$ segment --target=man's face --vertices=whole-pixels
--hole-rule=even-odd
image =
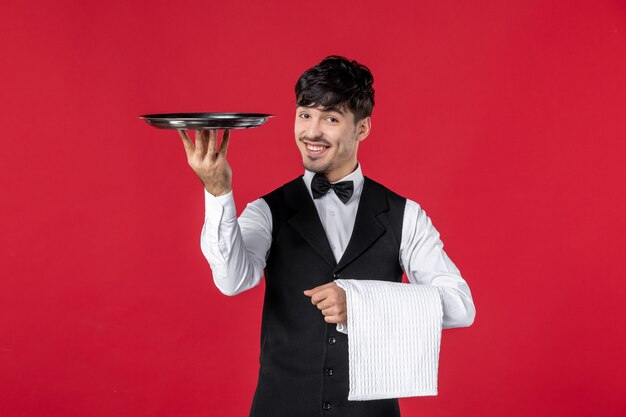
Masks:
[[[331,182],[336,181],[349,174],[356,168],[358,144],[369,134],[370,126],[370,118],[366,117],[355,124],[354,115],[351,111],[345,108],[325,111],[318,107],[297,107],[294,128],[296,142],[302,156],[304,167],[313,172],[325,174]]]

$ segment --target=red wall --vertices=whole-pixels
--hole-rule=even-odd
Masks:
[[[626,376],[623,248],[626,170],[626,4],[622,1],[533,1],[273,2],[141,1],[137,2],[32,1],[4,1],[0,13],[1,146],[0,152],[0,416],[246,416],[256,380],[262,287],[230,299],[217,292],[198,244],[203,217],[203,189],[187,164],[177,133],[153,129],[135,116],[153,112],[200,111],[257,111],[278,116],[260,129],[234,132],[229,152],[238,207],[301,173],[301,163],[293,139],[294,83],[301,72],[330,54],[343,54],[366,63],[374,73],[377,96],[372,133],[360,149],[364,173],[423,205],[441,233],[447,251],[471,286],[478,313],[473,327],[443,332],[438,397],[402,399],[403,416],[624,416]]]

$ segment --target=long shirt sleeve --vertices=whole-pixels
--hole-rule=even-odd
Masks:
[[[234,295],[258,285],[262,276],[272,237],[272,220],[270,208],[263,199],[258,199],[247,205],[238,220],[232,191],[225,195],[216,197],[205,191],[205,219],[201,234],[201,249],[211,268],[215,285],[225,295]]]
[[[440,235],[433,225],[430,219],[416,202],[407,199],[404,216],[400,252],[400,261],[410,283],[437,287],[442,296],[443,316],[442,328],[468,327],[473,323],[476,312],[469,287],[457,268],[444,251]]]

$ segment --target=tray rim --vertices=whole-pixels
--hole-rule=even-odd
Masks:
[[[146,119],[178,120],[224,120],[224,118],[209,116],[212,115],[231,116],[232,119],[245,118],[271,118],[276,116],[271,114],[261,113],[252,113],[230,112],[180,112],[178,113],[160,113],[140,115],[139,118]],[[196,116],[181,116],[183,115],[198,115]],[[204,115],[206,116],[199,116]]]
[[[161,129],[192,130],[216,130],[239,129],[255,128],[264,124],[275,115],[264,113],[221,112],[192,112],[184,113],[180,112],[178,113],[162,113],[148,114],[137,116],[153,127]],[[188,122],[189,126],[185,126]]]

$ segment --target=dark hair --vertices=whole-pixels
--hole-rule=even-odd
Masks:
[[[351,61],[341,56],[328,56],[317,65],[304,72],[295,84],[296,104],[303,107],[320,106],[325,110],[339,110],[344,107],[352,111],[355,116],[355,122],[371,115],[374,105],[373,76],[367,67],[355,61]]]

